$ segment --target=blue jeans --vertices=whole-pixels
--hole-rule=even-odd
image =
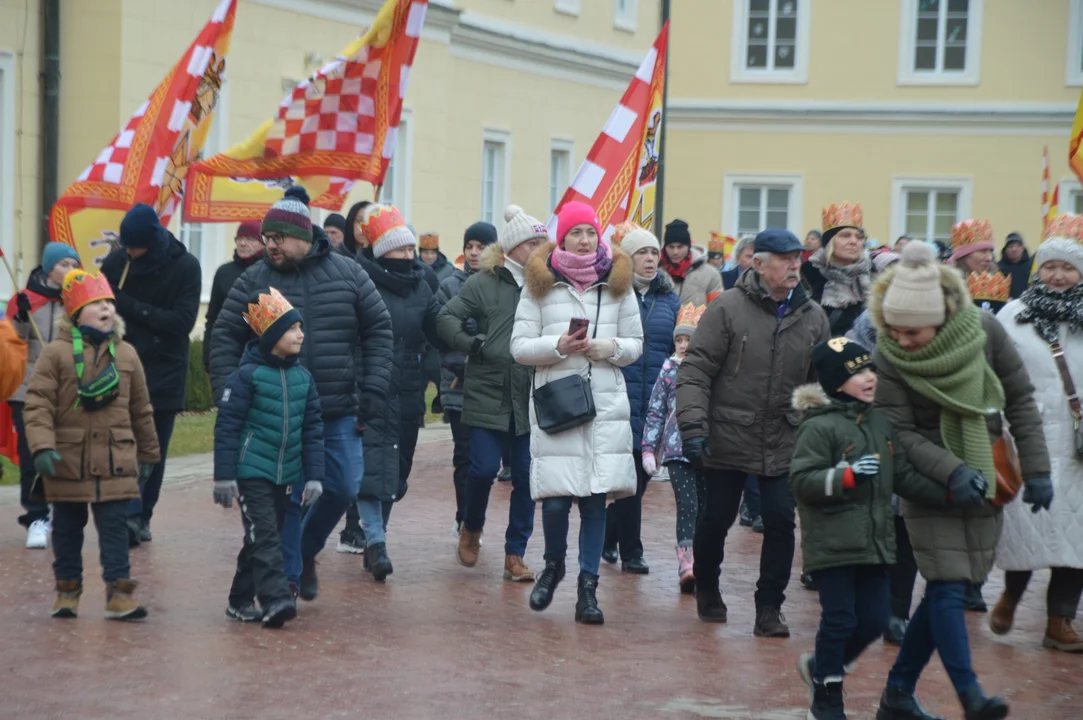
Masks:
[[[580,571],[598,577],[605,532],[606,495],[600,493],[577,498],[580,513],[579,560]],[[543,530],[545,542],[544,560],[549,561],[559,561],[565,559],[567,552],[567,539],[569,528],[569,518],[573,497],[550,497],[542,500]]]
[[[758,477],[755,475],[748,475],[745,480],[744,493],[744,501],[751,517],[755,518],[761,516],[761,498]]]
[[[922,599],[910,620],[896,661],[888,676],[888,684],[910,693],[914,692],[918,679],[936,650],[958,695],[979,684],[971,666],[970,650],[964,612],[965,582],[929,581]]]
[[[842,678],[844,666],[852,662],[877,638],[886,630],[889,616],[890,588],[887,565],[851,565],[816,571],[812,574],[816,581],[821,605],[821,619],[815,643],[816,670],[814,678],[818,683],[829,677]]]
[[[354,418],[324,419],[325,471],[322,481],[323,493],[302,515],[301,501],[304,483],[295,484],[290,503],[285,512],[282,530],[282,549],[287,577],[295,583],[300,576],[304,559],[314,559],[324,547],[328,538],[344,515],[348,506],[356,500],[364,470],[364,458],[361,437],[357,430]]]
[[[514,435],[514,428],[508,432],[479,428],[471,428],[469,444],[470,456],[470,469],[466,485],[463,524],[466,529],[475,532],[484,528],[490,491],[500,467],[504,447],[508,449],[512,479],[512,486],[505,539],[505,555],[525,556],[526,547],[533,530],[535,510],[535,504],[530,495],[529,479],[530,465],[530,435]]]

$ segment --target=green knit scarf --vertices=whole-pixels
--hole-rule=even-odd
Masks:
[[[969,466],[982,472],[989,482],[988,497],[994,497],[996,489],[994,460],[985,417],[1001,412],[1005,401],[1002,385],[985,358],[986,334],[981,325],[981,311],[970,303],[965,303],[958,313],[943,325],[932,342],[915,352],[905,352],[887,331],[878,333],[877,348],[892,364],[909,386],[941,408],[940,426],[944,446]]]

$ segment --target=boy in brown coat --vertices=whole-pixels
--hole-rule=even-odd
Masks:
[[[126,501],[139,497],[139,483],[159,460],[159,451],[144,371],[133,347],[120,339],[124,328],[116,312],[113,292],[104,276],[96,276],[74,269],[65,276],[62,288],[64,316],[58,319],[59,337],[47,345],[39,358],[28,388],[24,417],[28,443],[37,473],[43,478],[46,501],[53,504],[54,573],[58,592],[52,616],[75,618],[82,589],[82,556],[83,530],[88,519],[88,502],[95,517],[107,594],[106,618],[120,620],[144,619],[146,612],[131,596],[137,584],[129,578]]]

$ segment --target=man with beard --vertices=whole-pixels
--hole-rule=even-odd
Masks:
[[[383,415],[390,382],[393,346],[390,316],[371,279],[355,261],[334,252],[324,231],[311,223],[304,190],[291,188],[267,213],[260,228],[266,249],[264,261],[248,269],[233,285],[212,332],[211,379],[217,398],[231,372],[237,368],[250,332],[241,315],[253,290],[274,287],[301,313],[306,338],[301,354],[301,364],[313,375],[323,411],[326,470],[321,494],[300,524],[300,484],[296,489],[283,527],[283,551],[287,576],[292,581],[299,577],[301,599],[314,600],[319,591],[314,559],[358,493],[364,466],[360,428],[368,421]]]

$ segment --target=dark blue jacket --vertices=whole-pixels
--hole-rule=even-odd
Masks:
[[[659,272],[645,296],[635,292],[639,303],[644,336],[644,349],[640,358],[632,364],[622,368],[629,398],[632,431],[634,436],[633,448],[639,449],[641,442],[641,437],[653,386],[664,363],[674,353],[674,340],[673,335],[680,307],[679,298],[667,273]]]
[[[247,345],[240,366],[229,377],[218,403],[218,412],[215,425],[214,476],[216,480],[263,479],[279,485],[291,485],[315,480],[322,481],[324,476],[324,456],[323,427],[319,396],[311,374],[294,357],[286,359],[259,352],[256,340]]]

